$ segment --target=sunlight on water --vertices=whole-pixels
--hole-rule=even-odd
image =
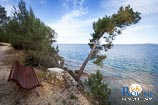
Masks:
[[[98,67],[91,62],[86,66],[86,71],[90,73],[92,73],[99,69],[105,77],[106,82],[110,85],[109,86],[113,88],[113,94],[116,94],[118,91],[118,97],[120,90],[115,92],[115,88],[116,90],[121,89],[122,86],[128,86],[132,84],[133,83],[138,83],[146,90],[150,88],[153,92],[154,93],[158,92],[158,88],[157,90],[158,84],[158,45],[146,44],[142,45],[116,45],[111,49],[107,52],[107,58],[104,63],[105,63],[104,67],[102,68]],[[66,45],[62,44],[58,46],[60,51],[59,54],[62,55],[65,59],[65,66],[73,70],[78,70],[83,61],[86,57],[88,54],[90,50],[88,45],[78,44],[68,44]],[[157,94],[154,94],[157,98],[154,99],[158,98]]]

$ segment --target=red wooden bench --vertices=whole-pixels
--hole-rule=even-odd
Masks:
[[[17,85],[18,85],[22,88],[30,90],[29,89],[37,88],[36,87],[40,86],[39,80],[38,79],[33,68],[32,67],[28,67],[21,64],[20,64],[17,60],[13,66],[12,66],[8,80],[9,81],[11,80],[17,83]]]

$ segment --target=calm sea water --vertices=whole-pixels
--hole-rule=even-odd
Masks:
[[[107,52],[107,58],[105,61],[105,65],[122,71],[140,71],[152,73],[158,73],[158,45],[150,44],[145,44],[143,45],[114,45],[114,47]],[[80,44],[61,44],[59,45],[60,55],[61,55],[65,58],[66,62],[66,63],[70,63],[71,61],[71,65],[69,64],[69,66],[79,67],[80,65],[84,60],[87,56],[90,50],[88,45]],[[89,65],[93,64],[90,61]]]
[[[101,68],[95,65],[91,62],[90,61],[86,67],[86,71],[89,72],[95,72],[95,70],[101,70],[101,71],[105,77],[110,77],[105,79],[108,81],[109,79],[109,84],[110,84],[117,89],[121,89],[121,87],[125,85],[129,85],[132,83],[140,83],[143,88],[147,88],[152,90],[153,94],[155,94],[155,100],[157,101],[153,101],[157,103],[158,95],[156,95],[158,92],[158,45],[154,44],[144,44],[138,45],[140,44],[136,45],[114,45],[112,49],[108,50],[107,54],[107,58],[104,63],[104,66]],[[60,50],[59,54],[65,58],[65,65],[69,68],[77,71],[84,60],[87,56],[90,50],[89,46],[84,44],[60,44],[59,46],[59,50]],[[113,90],[115,96],[116,93],[120,94],[120,90],[116,91]],[[118,99],[116,103],[120,102],[120,99],[118,102]],[[149,105],[155,105],[153,104],[146,104]],[[118,96],[114,98],[117,99]],[[147,105],[143,103],[142,105]],[[119,104],[122,105],[124,104]],[[140,105],[142,104],[137,104]]]

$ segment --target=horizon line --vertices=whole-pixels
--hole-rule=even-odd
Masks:
[[[138,44],[140,45],[149,44],[147,45],[152,44],[158,44],[158,43],[114,43],[114,45],[134,45]],[[55,43],[58,44],[89,44],[87,43]]]

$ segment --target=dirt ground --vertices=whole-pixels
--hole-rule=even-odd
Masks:
[[[6,44],[0,44],[0,105],[90,105],[90,104],[87,99],[87,98],[84,97],[77,88],[72,86],[65,88],[65,84],[61,84],[60,86],[55,84],[54,85],[43,81],[41,81],[42,86],[32,90],[28,91],[21,89],[14,83],[13,82],[9,82],[7,81],[8,79],[9,73],[14,60],[17,59],[16,56],[16,52],[10,45]]]

